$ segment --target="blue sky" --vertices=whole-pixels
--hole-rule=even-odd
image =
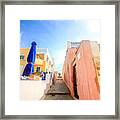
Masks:
[[[20,37],[21,35],[20,43],[20,47],[23,48],[27,48],[31,46],[31,42],[34,41],[36,41],[38,49],[39,48],[48,48],[49,51],[51,56],[53,57],[56,65],[57,70],[60,71],[62,70],[62,65],[64,61],[66,49],[67,41],[81,42],[79,41],[84,40],[98,41],[99,43],[100,39],[100,21],[98,20],[21,20],[20,23]]]

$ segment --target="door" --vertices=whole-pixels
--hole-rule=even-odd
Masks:
[[[76,63],[73,68],[73,73],[74,85],[74,97],[78,99],[79,99],[77,87],[77,77],[76,73],[77,75],[76,70]]]

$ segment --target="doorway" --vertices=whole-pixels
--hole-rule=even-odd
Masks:
[[[76,67],[76,63],[73,67],[73,79],[74,91],[74,97],[77,99],[79,99],[77,87],[77,76]]]
[[[37,65],[36,72],[40,72],[40,66],[39,68]]]

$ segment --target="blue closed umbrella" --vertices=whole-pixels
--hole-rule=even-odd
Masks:
[[[25,68],[23,72],[22,76],[28,76],[34,72],[34,64],[36,56],[36,44],[37,46],[36,42],[32,42],[31,45],[32,45],[28,55],[27,60],[28,63]]]

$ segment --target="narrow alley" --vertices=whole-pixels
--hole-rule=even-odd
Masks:
[[[43,100],[73,100],[72,95],[71,97],[70,92],[66,85],[62,79],[57,79],[57,81],[56,79],[54,83],[50,88],[45,94],[42,99]]]
[[[100,45],[95,41],[83,40],[80,42],[67,42],[67,46],[65,58],[62,64],[62,67],[60,64],[59,69],[56,68],[56,64],[54,60],[50,55],[48,48],[40,48],[36,49],[36,43],[34,40],[31,44],[31,48],[21,48],[21,57],[20,55],[21,63],[21,71],[20,92],[21,100],[99,100],[100,98]],[[33,50],[33,47],[35,47],[35,50]],[[54,80],[54,84],[52,83]],[[33,53],[30,52],[32,51]]]

